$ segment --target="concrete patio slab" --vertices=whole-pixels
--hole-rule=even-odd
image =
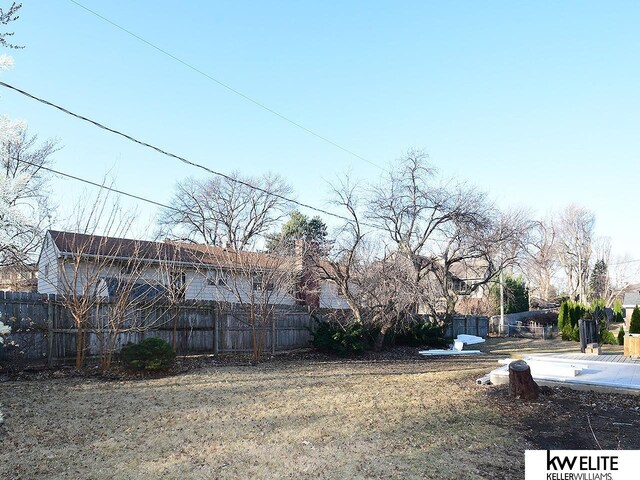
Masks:
[[[539,385],[552,386],[565,386],[571,388],[583,390],[593,390],[609,392],[640,394],[640,362],[620,355],[598,355],[575,353],[577,354],[533,354],[522,358],[529,364],[533,378]],[[508,364],[492,371],[490,375],[491,382],[496,385],[509,383]]]

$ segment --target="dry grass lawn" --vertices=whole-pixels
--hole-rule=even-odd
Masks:
[[[522,478],[524,455],[501,455],[506,449],[522,453],[528,444],[517,424],[505,419],[501,410],[474,381],[496,366],[497,357],[541,347],[564,348],[561,343],[520,340],[500,340],[483,347],[492,354],[480,357],[378,361],[337,360],[275,361],[255,366],[210,367],[167,378],[133,381],[109,381],[75,378],[0,383],[0,400],[6,421],[0,429],[0,478],[25,479],[100,479],[317,478],[336,479],[379,478]]]

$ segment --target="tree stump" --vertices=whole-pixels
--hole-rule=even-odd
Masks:
[[[509,364],[509,392],[511,396],[527,400],[533,400],[538,398],[539,388],[532,377],[529,365],[524,360],[517,360]]]

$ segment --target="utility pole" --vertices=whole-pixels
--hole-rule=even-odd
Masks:
[[[504,324],[504,294],[503,275],[503,271],[501,268],[499,276],[500,292],[500,318],[501,316],[500,325],[503,326]]]
[[[580,303],[585,304],[585,296],[583,290],[584,287],[583,282],[582,254],[583,243],[581,238],[576,234],[576,239],[578,262],[578,291],[579,299]]]

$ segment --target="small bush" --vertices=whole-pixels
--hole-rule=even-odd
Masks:
[[[624,339],[625,333],[623,325],[622,327],[621,325],[617,336],[617,341],[618,345],[624,345]]]
[[[316,331],[313,336],[313,347],[321,351],[335,353],[342,356],[357,355],[365,351],[367,344],[364,339],[364,334],[362,326],[360,324],[353,322],[345,326],[342,325],[337,322],[320,322]]]
[[[129,343],[122,348],[120,354],[121,359],[126,368],[136,370],[165,370],[171,367],[175,360],[175,353],[169,344],[164,340],[157,338],[146,338],[138,344]]]
[[[601,344],[605,344],[614,345],[618,344],[619,341],[617,337],[610,331],[605,329],[600,331],[600,337]]]

